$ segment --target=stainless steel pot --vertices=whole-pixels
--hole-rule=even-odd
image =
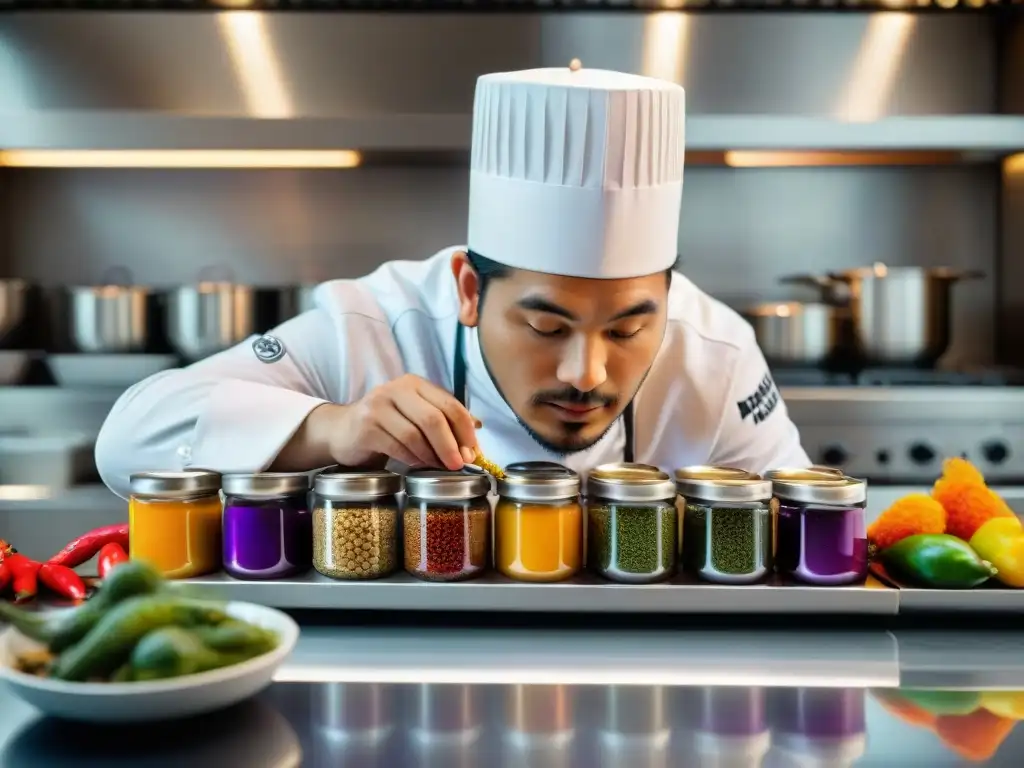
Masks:
[[[849,309],[824,303],[780,302],[769,302],[754,306],[745,311],[744,315],[753,327],[758,343],[768,362],[773,365],[798,366],[818,366],[840,354],[848,338]]]
[[[78,351],[89,353],[126,353],[144,351],[148,340],[147,288],[131,284],[131,275],[126,269],[116,268],[106,273],[103,285],[69,287],[71,322],[70,332],[72,343]]]
[[[197,285],[183,286],[172,290],[168,295],[167,330],[168,338],[176,351],[188,360],[198,360],[235,345],[254,333],[255,324],[255,300],[253,287],[224,280],[202,279],[208,272],[204,270]]]
[[[24,321],[26,310],[26,299],[28,286],[25,281],[18,279],[5,279],[0,281],[0,349],[6,343],[10,334]]]
[[[862,363],[889,366],[929,366],[935,364],[949,348],[952,331],[952,285],[958,281],[983,277],[983,272],[957,270],[945,268],[888,267],[882,263],[871,266],[823,275],[803,275],[784,278],[785,282],[810,284],[823,290],[825,301],[839,303],[845,301],[850,311],[853,335],[854,354]]]

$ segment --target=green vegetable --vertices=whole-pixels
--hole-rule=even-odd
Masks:
[[[155,630],[140,640],[131,654],[131,663],[134,679],[139,681],[160,679],[194,674],[232,665],[261,654],[264,651],[251,648],[232,652],[222,652],[212,649],[203,643],[196,631],[173,626]]]
[[[966,715],[972,713],[981,706],[981,695],[979,691],[929,690],[900,688],[897,694],[924,710],[937,716],[952,715]]]
[[[229,618],[218,604],[184,598],[166,594],[157,594],[130,598],[120,603],[102,617],[81,641],[64,652],[57,661],[52,674],[55,678],[72,681],[81,681],[96,677],[106,678],[129,658],[137,642],[153,630],[169,626],[188,627],[205,624],[217,624]]]
[[[259,654],[268,652],[277,646],[277,636],[273,632],[239,620],[230,619],[220,624],[208,626],[197,626],[191,630],[205,646],[216,651],[253,651]]]
[[[590,506],[587,513],[589,550],[588,561],[602,574],[615,578],[616,572],[635,575],[649,575],[656,578],[671,575],[675,570],[677,555],[677,512],[672,504],[635,505],[602,504]]]
[[[48,646],[51,653],[59,654],[83,638],[100,620],[107,611],[117,604],[132,597],[156,593],[164,583],[162,576],[149,565],[140,561],[131,561],[119,565],[110,572],[101,589],[87,602],[76,608],[49,614],[32,613],[0,601],[0,617],[13,625],[24,635]]]
[[[991,564],[981,559],[962,539],[946,534],[919,534],[905,538],[880,552],[879,557],[886,568],[896,578],[926,587],[949,589],[969,589],[981,584],[997,573]]]

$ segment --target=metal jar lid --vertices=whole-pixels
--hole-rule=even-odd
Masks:
[[[254,498],[274,498],[283,496],[303,494],[307,493],[311,485],[311,479],[308,473],[252,473],[248,474],[227,474],[222,477],[222,491],[227,495]]]
[[[672,500],[676,494],[675,482],[666,473],[654,466],[636,463],[618,463],[599,466],[590,473],[587,480],[587,496],[625,502],[645,502]]]
[[[772,494],[782,502],[789,501],[805,504],[820,504],[837,506],[846,505],[858,505],[866,502],[867,492],[867,481],[843,476],[826,480],[784,481],[774,481]]]
[[[692,480],[760,479],[759,475],[738,468],[710,465],[696,465],[675,470],[675,476],[677,483]]]
[[[130,474],[130,488],[133,496],[173,500],[182,500],[217,494],[221,487],[221,474],[206,470],[185,470],[183,471],[156,471]]]
[[[569,499],[579,494],[581,482],[578,474],[567,468],[552,464],[541,468],[519,469],[506,470],[504,478],[497,481],[497,490],[500,497],[524,501],[532,501],[539,502]]]
[[[772,470],[766,473],[766,478],[773,481],[800,482],[841,479],[845,476],[842,470],[820,465],[814,465],[808,468],[780,468]]]
[[[378,498],[398,494],[402,489],[402,476],[392,472],[381,470],[377,471],[329,472],[318,473],[314,481],[314,491],[317,496],[332,500],[348,500],[355,501]]]
[[[677,472],[677,491],[683,498],[723,503],[746,503],[769,500],[772,495],[772,482],[747,472],[744,476],[723,476],[720,467],[707,467],[707,472],[701,473],[698,468],[692,468],[684,478]]]
[[[419,470],[406,475],[406,489],[408,496],[427,501],[464,501],[487,495],[491,491],[490,475],[439,470]]]

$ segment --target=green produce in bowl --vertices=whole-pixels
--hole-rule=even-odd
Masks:
[[[914,689],[901,689],[897,691],[898,695],[930,713],[939,716],[962,715],[970,714],[981,706],[981,695],[979,691],[934,690]]]
[[[230,619],[220,624],[194,627],[191,631],[204,645],[213,650],[224,652],[252,651],[256,655],[271,651],[276,647],[278,639],[275,633],[246,622],[234,619]]]
[[[9,622],[27,637],[46,645],[51,653],[59,654],[79,641],[98,623],[105,613],[119,603],[133,597],[157,593],[165,584],[163,577],[148,564],[140,561],[131,561],[119,565],[111,571],[100,590],[84,604],[76,608],[48,615],[29,612],[0,601],[0,618]]]
[[[222,606],[213,603],[174,596],[173,594],[158,594],[130,598],[118,604],[95,625],[82,640],[64,652],[56,661],[50,676],[67,681],[83,681],[93,678],[105,679],[129,659],[136,644],[151,631],[168,626],[188,627],[206,624],[219,624],[229,618]]]
[[[262,646],[252,646],[232,651],[217,651],[206,645],[196,631],[175,626],[170,626],[150,632],[135,647],[131,656],[132,679],[138,681],[152,680],[185,676],[233,665],[263,654],[267,650]]]
[[[949,589],[969,589],[980,585],[996,574],[996,569],[989,563],[981,559],[965,541],[947,534],[919,534],[905,538],[880,552],[879,557],[890,574],[909,583],[932,588]]]

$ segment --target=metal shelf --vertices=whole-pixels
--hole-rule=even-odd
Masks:
[[[426,583],[401,572],[386,579],[361,582],[338,582],[313,572],[300,577],[271,581],[240,581],[221,573],[186,581],[221,599],[253,602],[284,609],[320,609],[410,611],[483,611],[557,613],[629,613],[763,615],[769,614],[896,615],[899,601],[897,590],[880,587],[823,588],[773,583],[740,588],[697,583],[681,578],[657,585],[617,585],[585,575],[569,582],[554,584],[524,584],[494,574],[462,583]]]
[[[45,112],[0,114],[0,149],[355,149],[367,151],[441,152],[468,151],[471,134],[471,117],[467,114],[402,114],[290,119],[262,119],[233,116],[193,116],[168,113],[138,112],[49,111]],[[687,150],[700,152],[804,150],[825,151],[947,151],[981,154],[981,159],[1024,150],[1024,116],[988,115],[893,117],[869,123],[848,123],[824,118],[752,115],[691,115],[687,121]]]

